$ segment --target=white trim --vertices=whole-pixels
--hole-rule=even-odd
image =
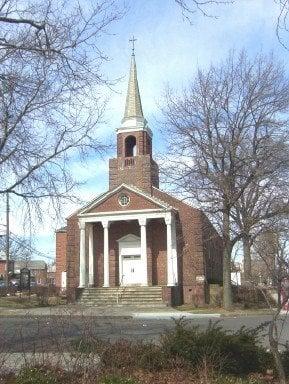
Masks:
[[[110,253],[109,244],[109,230],[108,232],[109,227],[109,223],[107,220],[103,220],[102,223],[104,231],[104,248],[103,252],[104,264],[103,263],[104,271],[104,282],[103,286],[105,287],[109,287],[109,257]]]
[[[141,258],[143,266],[143,283],[146,287],[148,284],[148,276],[147,257],[147,234],[146,229],[147,219],[143,217],[139,219],[139,223],[141,232]]]
[[[128,212],[124,212],[106,213],[96,214],[88,216],[83,216],[79,218],[79,221],[82,222],[86,223],[99,222],[109,221],[110,222],[119,221],[134,220],[138,220],[143,217],[143,218],[150,219],[166,218],[167,214],[172,212],[172,210],[168,211],[160,210],[155,210],[157,211],[149,212],[136,211]]]
[[[85,213],[78,216],[80,219],[84,217],[89,217],[93,216],[100,217],[105,217],[111,215],[120,215],[131,214],[146,213],[148,214],[156,212],[166,212],[171,210],[169,209],[167,209],[167,210],[155,208],[156,209],[151,209],[131,210],[109,211],[90,213]]]
[[[165,220],[167,232],[167,285],[170,286],[176,286],[178,283],[177,254],[176,231],[175,220],[172,214],[171,213],[166,216]]]
[[[119,257],[119,282],[120,286],[126,286],[123,281],[123,269],[124,257],[132,255],[139,255],[142,265],[144,261],[142,255],[142,242],[141,238],[132,234],[129,234],[117,240],[118,241]],[[135,284],[143,286],[147,286],[147,274],[141,266],[141,270],[138,275],[139,281]],[[129,281],[127,286],[130,285]]]
[[[92,222],[89,226],[88,231],[88,244],[89,248],[88,252],[89,262],[89,286],[92,287],[94,286],[94,242],[93,229],[93,225]]]
[[[81,288],[85,287],[86,283],[86,261],[85,242],[85,236],[86,238],[85,229],[85,223],[81,222],[79,222],[80,234],[79,254],[79,287]]]
[[[142,131],[146,131],[152,139],[153,136],[153,133],[151,129],[148,127],[142,128],[130,127],[132,128],[125,127],[127,128],[123,128],[119,127],[121,128],[116,128],[116,130],[117,134],[124,133],[130,133]]]
[[[141,238],[140,237],[133,234],[128,234],[117,240],[117,242],[128,242],[126,243],[132,242],[141,241]]]
[[[98,197],[86,204],[84,207],[79,210],[81,212],[77,215],[80,216],[86,213],[87,215],[86,211],[91,209],[100,204],[100,203],[116,193],[123,188],[124,188],[141,196],[150,201],[163,208],[168,208],[171,206],[161,201],[157,198],[153,196],[151,196],[138,189],[131,186],[123,183],[114,189],[98,196]]]

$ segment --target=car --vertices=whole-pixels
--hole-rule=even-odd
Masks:
[[[6,286],[6,282],[4,281],[0,281],[0,288],[5,288]]]

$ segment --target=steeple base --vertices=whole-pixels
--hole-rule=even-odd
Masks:
[[[109,189],[113,189],[119,185],[123,183],[134,186],[150,194],[151,194],[152,186],[159,188],[159,171],[157,163],[152,159],[150,155],[144,155],[140,156],[129,157],[110,159],[109,162]]]

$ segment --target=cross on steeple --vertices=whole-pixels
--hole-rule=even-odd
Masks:
[[[129,42],[133,43],[132,44],[132,55],[134,55],[135,47],[135,41],[137,41],[137,40],[133,35],[131,39],[129,39]]]

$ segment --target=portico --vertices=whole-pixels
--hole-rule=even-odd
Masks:
[[[166,249],[167,267],[166,286],[174,286],[178,285],[178,273],[177,250],[175,215],[174,209],[151,209],[114,212],[96,213],[87,213],[83,212],[78,215],[79,219],[80,241],[80,250],[79,287],[93,286],[97,283],[95,280],[95,274],[96,256],[94,250],[95,240],[93,234],[93,223],[101,223],[103,230],[103,287],[111,287],[109,271],[110,271],[109,243],[110,235],[110,224],[123,221],[137,221],[139,227],[140,239],[127,233],[126,239],[118,239],[119,255],[119,285],[138,285],[149,286],[148,274],[147,235],[147,225],[150,220],[156,219],[160,219],[164,221],[166,225]],[[124,275],[124,265],[128,266],[127,259],[131,259],[130,265],[132,270],[137,267],[137,280]]]

